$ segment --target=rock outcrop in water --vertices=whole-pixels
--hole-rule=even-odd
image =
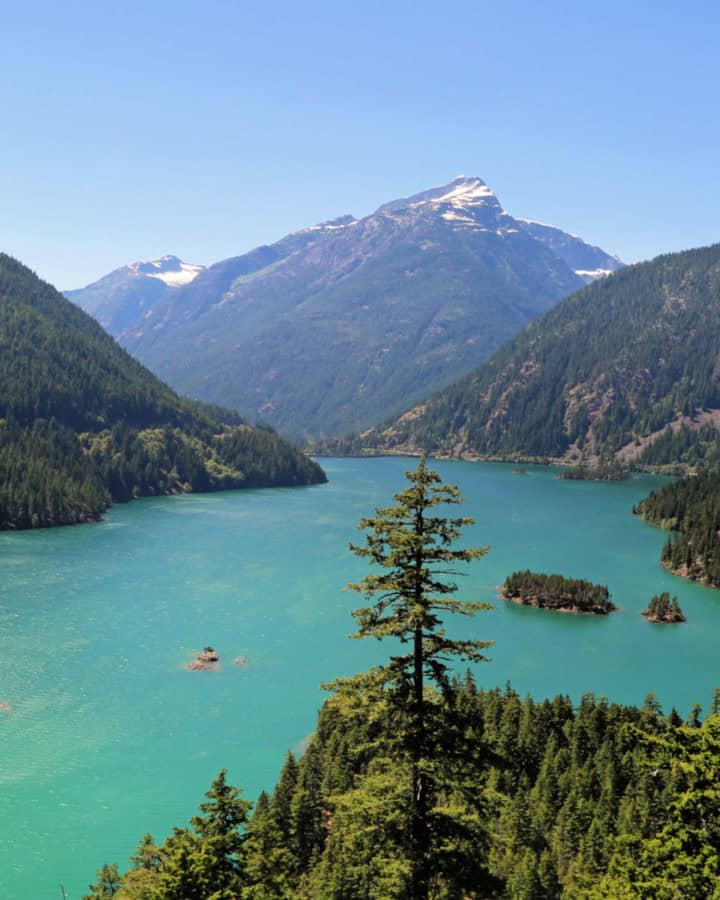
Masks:
[[[208,645],[195,658],[188,666],[188,669],[192,671],[210,671],[219,669],[220,659],[220,654]]]

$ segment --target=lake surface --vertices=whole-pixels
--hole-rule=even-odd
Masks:
[[[363,599],[343,587],[366,572],[365,564],[347,551],[358,521],[404,486],[403,471],[416,465],[411,459],[325,460],[330,483],[322,486],[142,500],[114,508],[102,524],[0,536],[0,699],[13,707],[0,713],[0,896],[5,900],[59,898],[62,883],[70,900],[79,899],[102,862],[117,862],[122,866],[146,830],[159,838],[189,818],[220,768],[253,799],[262,788],[272,789],[287,749],[301,750],[324,696],[319,683],[362,670],[385,657],[382,644],[345,639],[354,626],[348,612]],[[493,547],[461,580],[464,596],[494,601],[497,586],[512,570],[529,568],[607,583],[621,611],[606,618],[560,615],[497,602],[495,610],[453,624],[454,635],[496,640],[489,663],[475,667],[479,683],[488,688],[510,680],[516,689],[540,697],[593,691],[614,701],[638,703],[654,691],[667,712],[673,704],[685,715],[695,700],[707,707],[713,686],[720,684],[716,635],[720,634],[720,593],[672,577],[658,565],[665,534],[630,515],[631,506],[662,480],[647,477],[607,484],[558,480],[551,469],[532,467],[521,477],[509,465],[441,462],[432,464],[465,494],[464,512],[478,520],[467,532],[468,543]],[[676,592],[689,622],[680,626],[651,626],[639,614],[653,593]],[[184,665],[207,643],[224,656],[221,672],[186,672]],[[249,658],[247,668],[231,665],[239,655]]]

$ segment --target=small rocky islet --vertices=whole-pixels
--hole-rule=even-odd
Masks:
[[[675,624],[687,621],[676,596],[671,599],[668,591],[652,597],[647,608],[642,613],[649,623]]]
[[[187,668],[192,671],[209,671],[218,670],[220,663],[220,655],[212,646],[206,646],[201,652],[197,654],[193,660],[188,664]]]
[[[217,671],[220,667],[221,658],[219,653],[211,646],[205,646],[186,667],[189,671]],[[233,664],[239,666],[244,666],[248,665],[248,658],[243,656],[238,656],[233,660]]]

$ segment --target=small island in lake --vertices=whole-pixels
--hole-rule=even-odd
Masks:
[[[569,468],[559,473],[558,477],[562,479],[573,480],[614,481],[627,480],[630,476],[630,472],[626,467],[619,463],[613,461],[601,463],[596,466],[590,466],[586,464],[581,464],[575,467]]]
[[[585,580],[566,578],[558,574],[549,574],[535,573],[528,570],[513,573],[506,580],[501,589],[501,597],[510,602],[558,612],[605,615],[617,608],[610,600],[608,588],[602,585],[597,585]]]
[[[215,670],[219,667],[220,659],[219,653],[210,646],[206,646],[187,667],[190,671],[208,671]]]
[[[652,597],[648,607],[641,613],[649,622],[658,623],[676,623],[685,622],[686,618],[679,605],[677,596],[674,596],[671,601],[668,591]]]

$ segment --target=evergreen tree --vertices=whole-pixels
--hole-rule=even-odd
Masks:
[[[395,506],[376,509],[375,516],[363,519],[358,527],[367,532],[364,546],[350,545],[353,552],[383,569],[379,574],[369,574],[359,583],[348,586],[375,602],[352,613],[359,626],[356,637],[394,638],[411,647],[408,653],[391,656],[389,663],[377,669],[379,677],[390,687],[403,755],[409,761],[411,772],[409,850],[411,866],[410,896],[415,900],[427,900],[431,878],[431,810],[436,786],[433,779],[433,751],[429,737],[432,712],[425,693],[428,680],[443,692],[449,690],[448,662],[460,659],[476,662],[484,659],[482,652],[492,642],[473,640],[452,640],[446,634],[442,614],[455,613],[470,615],[489,607],[485,603],[455,599],[456,584],[448,579],[457,574],[456,566],[482,557],[489,548],[453,548],[463,529],[474,521],[468,517],[450,518],[436,513],[438,506],[461,503],[458,487],[443,484],[440,475],[429,468],[423,457],[415,471],[405,473],[411,486],[394,496]]]
[[[97,871],[97,882],[93,885],[89,886],[91,893],[84,895],[83,900],[109,900],[117,895],[122,883],[118,870],[118,866],[115,864],[111,865],[105,865]]]

